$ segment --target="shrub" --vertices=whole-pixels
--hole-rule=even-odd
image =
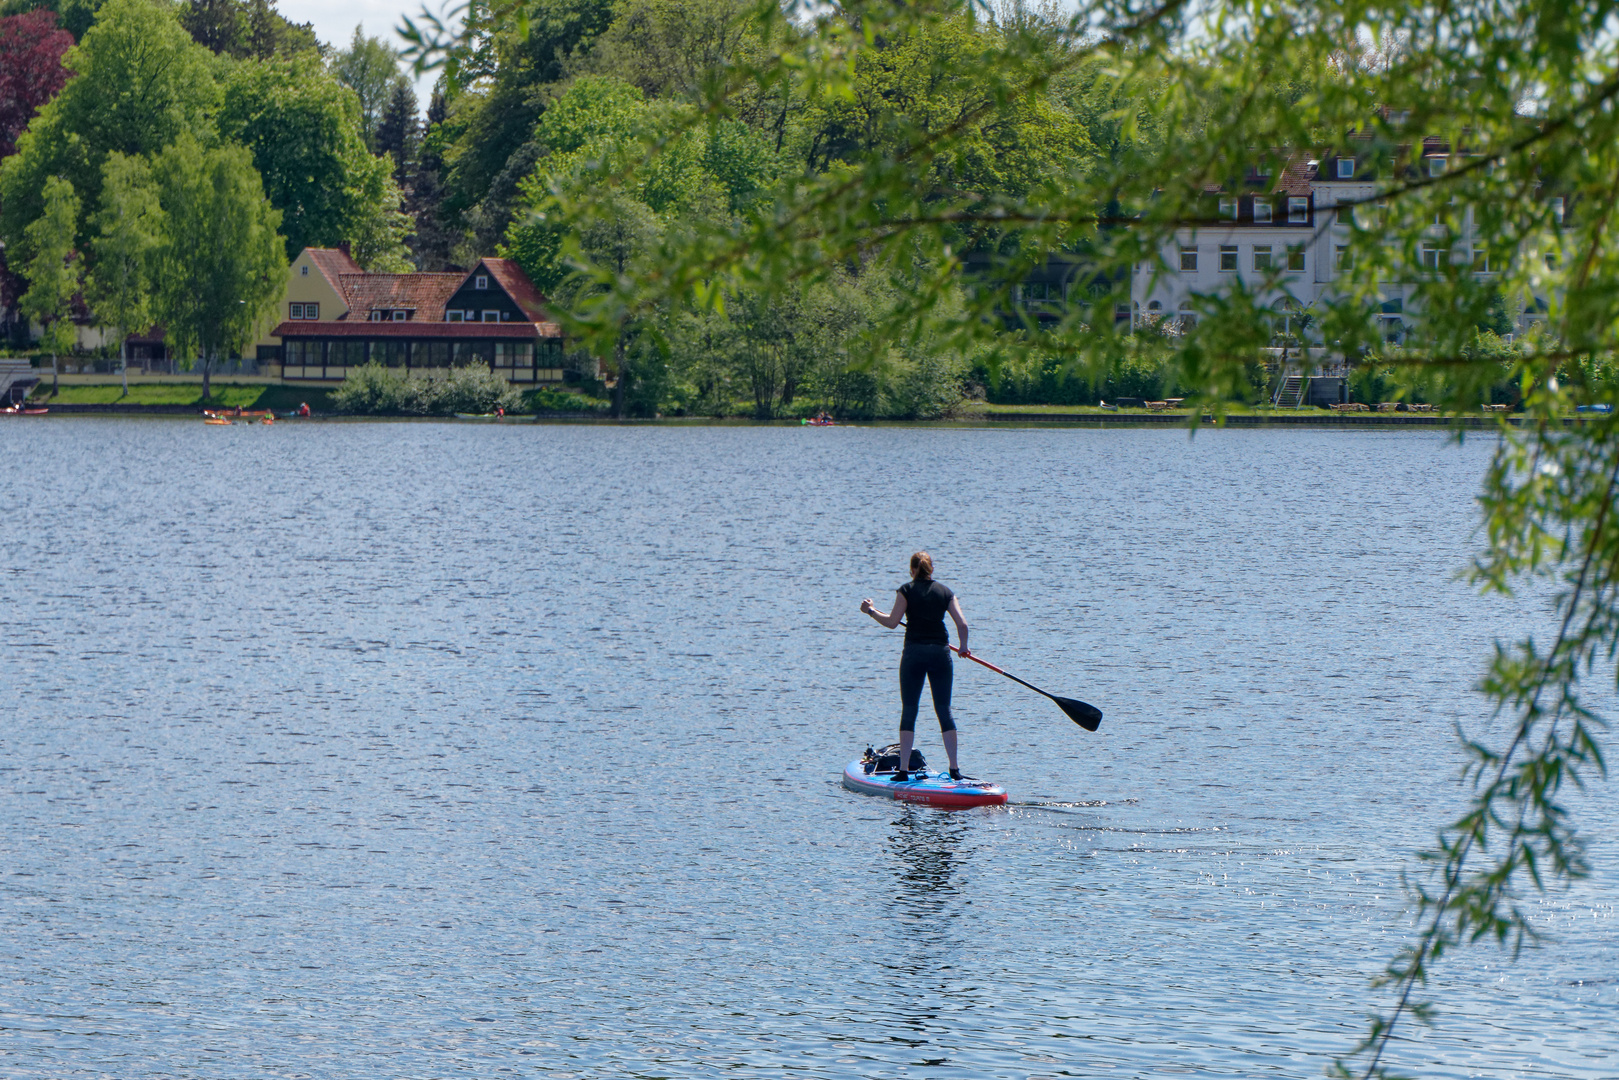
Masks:
[[[333,408],[340,413],[363,415],[449,415],[457,413],[487,413],[503,407],[508,413],[523,409],[522,396],[482,364],[452,369],[447,376],[427,376],[403,373],[373,362],[351,370],[344,383],[331,394]]]

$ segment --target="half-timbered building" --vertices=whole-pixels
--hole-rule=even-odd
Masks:
[[[371,362],[407,370],[446,369],[480,362],[515,384],[531,385],[562,382],[563,336],[559,325],[549,317],[544,299],[513,260],[484,258],[468,273],[379,274],[362,272],[344,253],[329,249],[306,249],[291,266],[292,282],[283,303],[284,317],[260,351],[261,358],[273,350],[285,382],[341,381],[352,368]]]

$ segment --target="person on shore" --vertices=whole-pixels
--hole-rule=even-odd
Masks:
[[[910,557],[911,580],[898,589],[891,613],[877,610],[869,598],[863,600],[859,609],[890,630],[908,615],[899,672],[901,698],[900,761],[893,780],[908,783],[915,726],[924,680],[929,684],[952,779],[961,780],[957,751],[957,733],[950,709],[953,674],[952,656],[943,617],[948,613],[956,626],[960,656],[969,657],[968,628],[957,599],[949,588],[933,579],[933,563],[928,552],[918,551]]]

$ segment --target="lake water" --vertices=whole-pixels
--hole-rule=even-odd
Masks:
[[[0,700],[0,1075],[62,1077],[1317,1077],[1389,996],[1367,986],[1411,927],[1396,877],[1460,803],[1453,724],[1491,731],[1476,681],[1491,641],[1546,624],[1536,604],[1483,597],[1457,577],[1479,545],[1475,499],[1490,440],[1451,444],[1435,433],[978,429],[527,426],[388,423],[207,427],[194,421],[51,419],[0,423],[8,472]],[[1439,1026],[1407,1029],[1389,1063],[1427,1077],[1619,1076],[1618,814],[1607,782],[1577,807],[1593,843],[1594,879],[1528,905],[1552,939],[1515,962],[1485,946],[1438,968]],[[841,789],[841,765],[895,735],[899,641],[856,611],[864,595],[887,607],[911,551],[924,546],[962,599],[978,654],[1107,713],[1098,734],[1081,731],[1045,700],[971,664],[956,667],[963,766],[1012,792],[1008,808],[954,813],[900,807]],[[937,731],[925,707],[918,745],[942,765]]]

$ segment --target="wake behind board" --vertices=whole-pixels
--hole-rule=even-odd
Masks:
[[[911,781],[895,783],[892,772],[866,772],[864,760],[856,759],[844,769],[843,785],[852,791],[894,799],[898,801],[950,809],[960,809],[1006,803],[1008,795],[1002,786],[979,780],[951,780],[946,772],[935,773],[913,772]]]

